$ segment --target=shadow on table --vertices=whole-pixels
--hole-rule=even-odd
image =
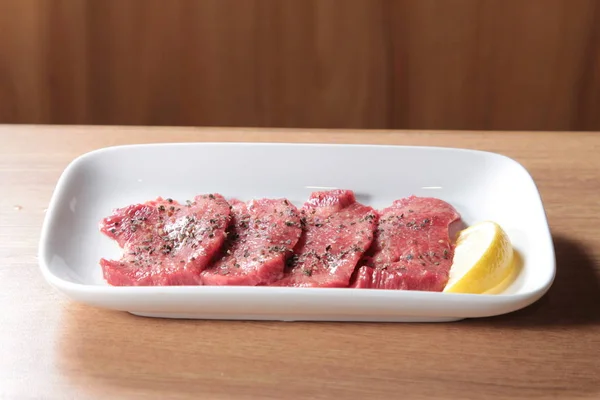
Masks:
[[[487,324],[492,323],[496,326],[532,326],[596,324],[600,323],[600,268],[580,244],[561,236],[555,236],[553,240],[556,254],[556,276],[553,284],[545,296],[529,307],[503,316],[470,320],[468,324]]]

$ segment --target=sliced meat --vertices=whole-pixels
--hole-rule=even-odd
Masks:
[[[275,282],[274,286],[319,287],[347,287],[357,263],[369,247],[373,239],[373,235],[377,222],[377,213],[371,208],[356,202],[354,192],[347,190],[334,190],[322,192],[316,192],[312,194],[301,210],[302,219],[305,226],[305,231],[299,242],[285,275],[280,281]]]
[[[296,207],[285,199],[260,199],[246,203],[239,201],[230,201],[232,208],[232,223],[228,231],[229,235],[223,250],[222,256],[208,269],[201,274],[203,285],[267,285],[281,278],[283,274],[286,260],[290,256],[302,233],[299,213]]]
[[[461,218],[458,212],[449,204],[439,199],[411,196],[411,197],[395,201],[391,206],[381,211],[374,242],[364,258],[351,286],[357,288],[397,289],[431,291],[442,291],[448,280],[454,249],[449,234],[449,225]]]
[[[204,270],[225,241],[226,231],[230,221],[230,204],[219,194],[196,196],[193,201],[183,206],[172,199],[160,199],[115,210],[113,215],[101,221],[100,230],[119,244],[125,250],[121,260],[100,260],[104,277],[110,285],[117,286],[188,285],[198,285],[201,271]]]

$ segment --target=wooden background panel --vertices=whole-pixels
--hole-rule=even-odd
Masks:
[[[486,109],[482,107],[487,83],[481,71],[479,48],[481,16],[480,1],[462,0],[440,1],[432,0],[412,1],[391,1],[391,16],[390,20],[394,69],[394,97],[397,101],[394,107],[394,126],[400,126],[426,128],[443,125],[449,127],[462,125],[467,129],[472,126],[483,126],[486,122]]]
[[[256,18],[260,34],[255,39],[259,50],[255,53],[259,78],[258,95],[261,117],[259,124],[269,126],[301,127],[308,126],[328,128],[376,127],[385,127],[390,123],[389,95],[390,87],[388,81],[390,65],[386,45],[388,37],[381,0],[327,0],[293,1],[270,0],[258,2],[259,12]]]
[[[71,124],[85,124],[91,122],[88,112],[90,104],[89,100],[92,94],[89,90],[94,83],[102,80],[102,76],[96,75],[88,69],[88,51],[97,51],[104,41],[96,43],[89,39],[86,33],[87,20],[86,15],[87,9],[85,1],[60,0],[41,1],[37,0],[25,0],[29,8],[36,11],[38,17],[39,35],[38,42],[40,47],[31,51],[39,55],[40,61],[38,70],[41,86],[37,89],[44,105],[41,122],[46,123]],[[109,68],[120,60],[117,59],[105,60],[105,66]],[[118,97],[127,95],[126,88],[121,88],[114,94]],[[20,68],[31,69],[32,65],[21,65]],[[21,117],[27,120],[28,116]],[[93,44],[93,49],[89,46]]]
[[[16,123],[31,122],[40,122],[46,119],[44,98],[46,94],[43,67],[44,60],[41,51],[44,47],[41,40],[40,7],[35,6],[37,2],[28,0],[18,1],[8,0],[10,1],[0,1],[0,122],[12,122]]]
[[[592,0],[175,0],[3,0],[0,5],[0,123],[42,123],[259,126],[353,128],[600,130],[600,3]]]
[[[579,80],[580,92],[577,111],[573,113],[573,129],[582,130],[598,130],[600,127],[600,28],[600,4],[596,3],[593,15],[593,29],[590,38],[587,43],[587,49],[585,58],[583,61],[583,71]]]
[[[452,0],[448,1],[428,0],[414,1],[393,1],[393,32],[397,78],[395,97],[405,99],[397,104],[394,125],[408,128],[562,130],[576,129],[577,121],[572,120],[581,105],[582,85],[595,84],[595,93],[599,90],[598,82],[581,82],[588,52],[600,52],[599,41],[591,42],[595,22],[600,23],[595,14],[598,2],[594,0],[505,0]],[[600,125],[580,128],[599,129]]]
[[[505,2],[487,1],[483,19],[488,23],[488,29],[484,30],[482,46],[486,46],[488,37],[490,46],[494,51],[484,68],[491,71],[489,78],[493,92],[489,93],[486,105],[490,112],[489,126],[501,125],[509,129],[520,129],[568,130],[574,129],[572,116],[576,114],[581,94],[579,78],[582,74],[589,42],[594,24],[594,9],[599,3],[595,0],[529,0],[522,2],[511,0]],[[519,8],[510,6],[519,2]]]

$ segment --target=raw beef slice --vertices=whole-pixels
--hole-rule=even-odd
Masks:
[[[104,277],[110,285],[117,286],[188,285],[200,285],[199,278],[200,274],[224,243],[227,228],[230,221],[230,205],[220,194],[210,194],[195,197],[193,202],[182,205],[173,200],[160,198],[143,204],[138,204],[115,210],[114,214],[101,222],[101,231],[114,240],[125,250],[120,261],[100,259]]]
[[[358,262],[370,245],[373,239],[373,235],[377,222],[377,213],[371,208],[356,202],[354,192],[347,190],[333,190],[313,193],[301,210],[302,220],[305,226],[305,231],[295,250],[295,254],[290,260],[290,265],[283,279],[275,283],[276,286],[316,287],[348,287],[353,272]]]
[[[374,242],[364,258],[351,286],[357,288],[397,289],[431,291],[442,291],[448,280],[453,254],[453,247],[449,235],[449,226],[460,218],[458,212],[449,204],[439,199],[410,196],[411,197],[395,201],[391,206],[381,211]]]
[[[291,254],[302,232],[299,213],[296,207],[284,199],[260,199],[246,203],[239,201],[230,201],[232,208],[232,222],[228,231],[228,237],[221,256],[212,266],[201,274],[203,285],[267,285],[281,278],[283,274],[286,260]]]

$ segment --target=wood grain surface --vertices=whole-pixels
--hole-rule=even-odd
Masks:
[[[283,399],[302,398],[517,399],[546,398],[569,399],[597,399],[600,395],[600,203],[599,199],[600,135],[591,133],[338,131],[167,128],[0,126],[0,399],[83,399],[142,398],[146,399],[239,398]],[[532,306],[504,316],[439,324],[309,323],[159,320],[147,319],[75,304],[48,286],[39,272],[36,254],[44,212],[61,171],[78,155],[97,148],[119,144],[177,141],[253,141],[400,144],[452,146],[495,151],[517,159],[531,172],[541,192],[553,234],[557,261],[557,279],[547,294]]]
[[[0,123],[104,124],[348,128],[524,130],[600,130],[600,3],[595,0],[176,0],[2,0],[0,10]]]

